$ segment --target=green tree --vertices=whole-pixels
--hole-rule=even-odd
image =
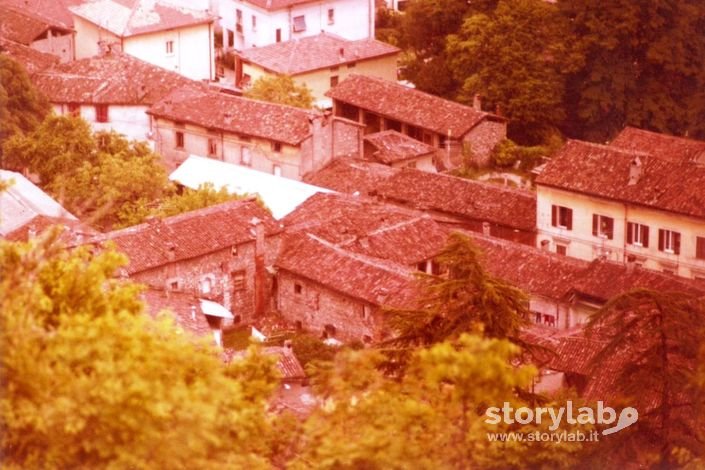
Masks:
[[[390,310],[390,326],[398,334],[392,342],[402,345],[428,345],[459,337],[463,332],[483,331],[485,336],[492,338],[510,338],[517,342],[519,330],[528,314],[528,299],[522,291],[503,280],[492,276],[483,267],[481,253],[468,236],[459,232],[454,232],[449,237],[448,244],[434,260],[449,270],[446,275],[422,275],[420,282],[424,292],[416,309]]]
[[[194,210],[233,200],[241,199],[248,196],[229,193],[226,187],[222,187],[218,190],[215,189],[212,183],[206,183],[201,185],[195,190],[187,188],[180,194],[175,194],[161,201],[158,208],[151,214],[161,217],[167,217]]]
[[[565,83],[569,72],[577,68],[580,63],[580,55],[571,51],[570,44],[566,39],[569,34],[569,22],[559,11],[556,5],[538,0],[501,0],[494,11],[488,14],[477,14],[467,17],[458,33],[447,37],[446,55],[450,58],[449,66],[454,76],[462,85],[459,100],[470,104],[475,95],[481,95],[489,108],[499,107],[510,120],[510,135],[523,143],[537,144],[541,142],[543,135],[561,124],[565,117],[564,103]]]
[[[299,85],[289,76],[274,76],[272,77],[263,77],[255,81],[251,87],[245,91],[244,96],[248,98],[307,109],[312,108],[314,103],[314,99],[311,90],[304,85]]]
[[[49,112],[50,107],[47,101],[35,88],[29,79],[24,67],[6,55],[0,53],[0,166],[18,170],[3,159],[3,148],[6,141],[13,135],[17,133],[28,133],[34,130]]]
[[[693,377],[700,347],[705,339],[705,300],[683,292],[658,292],[641,288],[617,296],[592,316],[587,330],[594,336],[605,345],[592,361],[594,374],[609,374],[612,381],[611,393],[639,411],[638,423],[621,432],[604,444],[619,462],[635,462],[669,468],[676,464],[676,449],[686,450],[695,456],[702,457],[705,450],[697,435],[703,416],[701,392],[694,386]]]
[[[112,251],[93,255],[85,248],[68,252],[56,242],[55,230],[26,245],[0,242],[0,337],[3,353],[0,359],[0,425],[3,431],[0,443],[4,468],[69,468],[267,468],[266,437],[270,426],[265,411],[267,397],[274,387],[272,362],[254,353],[226,370],[214,348],[180,332],[168,318],[153,322],[143,311],[136,294],[138,286],[114,278],[115,271],[126,259]]]
[[[688,133],[693,136],[704,137],[705,95],[702,91],[705,87],[705,63],[693,58],[705,56],[705,38],[701,33],[705,15],[705,4],[698,0],[658,0],[649,2],[582,0],[569,0],[558,3],[571,23],[573,31],[572,37],[585,56],[585,65],[573,75],[570,81],[567,108],[570,112],[568,129],[572,135],[603,141],[611,137],[626,125],[630,125],[680,135]]]
[[[511,364],[518,352],[518,348],[505,340],[490,340],[463,333],[454,346],[447,342],[414,352],[407,373],[401,381],[388,378],[378,370],[384,358],[377,352],[368,350],[340,352],[334,362],[319,370],[313,377],[315,390],[327,401],[306,422],[298,444],[298,458],[292,463],[291,468],[367,468],[371,469],[402,468],[434,469],[441,468],[567,468],[576,462],[581,446],[574,443],[545,443],[489,442],[487,433],[511,430],[511,425],[485,423],[485,412],[489,406],[502,406],[506,402],[518,407],[525,405],[514,393],[515,388],[528,387],[535,372],[532,367],[516,367]],[[542,426],[525,426],[522,432],[538,431]]]

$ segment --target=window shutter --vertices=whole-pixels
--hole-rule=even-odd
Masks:
[[[612,218],[606,218],[606,226],[608,238],[609,240],[613,240],[614,232],[614,219]]]
[[[573,210],[571,209],[567,209],[566,207],[566,219],[567,217],[566,223],[566,227],[568,230],[572,230],[573,212]]]
[[[674,252],[676,255],[680,254],[680,240],[681,236],[680,233],[676,232],[672,232],[673,240],[673,244]]]
[[[597,214],[593,214],[592,221],[592,232],[593,236],[598,236],[598,228],[599,218]]]
[[[627,226],[627,242],[628,244],[632,244],[634,240],[633,239],[633,235],[634,223],[628,223]]]
[[[641,225],[641,231],[642,245],[644,248],[648,248],[649,244],[649,227],[645,225]]]
[[[658,246],[659,251],[664,251],[664,236],[665,234],[663,229],[659,229]]]
[[[705,238],[701,237],[696,237],[696,258],[701,259],[705,259]]]
[[[555,227],[558,225],[557,216],[557,211],[558,213],[557,206],[553,205],[552,205],[551,225]]]

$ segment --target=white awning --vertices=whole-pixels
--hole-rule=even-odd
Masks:
[[[229,311],[223,306],[215,302],[201,299],[200,301],[201,309],[205,315],[230,319],[234,318],[233,314]]]

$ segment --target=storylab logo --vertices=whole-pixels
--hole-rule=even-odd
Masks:
[[[616,433],[638,422],[638,411],[632,407],[623,408],[618,414],[614,408],[604,405],[603,401],[598,401],[596,409],[584,406],[576,409],[571,401],[567,401],[564,407],[542,407],[532,408],[526,407],[514,408],[506,401],[502,407],[489,407],[485,413],[485,423],[494,425],[502,423],[507,424],[518,424],[522,425],[550,423],[548,430],[555,433],[564,422],[570,425],[579,425],[596,424],[610,426],[602,430],[601,434],[604,436]],[[566,430],[559,435],[554,436],[548,435],[540,440],[549,441],[583,440],[585,439],[570,439],[570,436],[565,436]],[[525,440],[516,438],[516,436],[510,436],[510,440]],[[579,429],[573,432],[580,434]],[[594,437],[587,440],[598,440]],[[493,440],[508,440],[494,438]]]

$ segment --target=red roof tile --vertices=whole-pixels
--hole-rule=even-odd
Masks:
[[[154,104],[175,89],[183,87],[203,88],[203,84],[188,79],[178,74],[140,60],[127,54],[119,53],[112,53],[102,56],[92,57],[57,65],[51,69],[35,74],[32,78],[38,89],[53,103],[94,103],[144,105]]]
[[[92,0],[69,8],[76,15],[107,30],[120,37],[127,37],[155,32],[175,29],[213,22],[216,18],[206,11],[201,11],[175,6],[155,0]]]
[[[675,162],[680,162],[684,160],[691,161],[699,158],[705,156],[705,141],[701,141],[659,133],[644,130],[632,127],[626,127],[610,144],[610,146],[623,149],[639,151],[648,153],[659,159],[663,159]]]
[[[22,10],[4,5],[0,5],[0,36],[12,41],[27,45],[31,45],[34,41],[38,39],[49,29],[59,29],[67,33],[70,31],[62,26],[57,25],[56,22],[49,22],[45,19],[41,18],[26,10]]]
[[[50,24],[69,29],[73,28],[73,17],[69,9],[69,6],[78,5],[85,0],[2,0],[1,3],[14,8],[25,13],[38,17]]]
[[[406,266],[353,253],[312,235],[300,233],[286,236],[282,249],[276,263],[278,268],[310,280],[354,299],[358,299],[377,306],[408,307],[415,303],[417,295],[417,283]]]
[[[305,372],[301,364],[291,349],[287,347],[267,347],[263,349],[263,353],[267,355],[277,356],[277,368],[282,374],[284,380],[299,380],[307,378]]]
[[[259,137],[298,146],[311,132],[310,119],[319,115],[315,112],[293,107],[259,101],[212,92],[199,92],[191,90],[177,90],[154,105],[148,110],[148,114],[161,118],[198,125],[210,129],[215,129],[242,135]]]
[[[317,70],[400,53],[398,48],[374,39],[367,39],[352,41],[324,32],[316,35],[244,50],[240,55],[245,60],[278,74],[295,75]]]
[[[379,183],[376,188],[376,194],[388,200],[410,205],[418,209],[438,211],[450,215],[481,221],[486,221],[525,231],[535,231],[536,199],[535,192],[502,187],[497,185],[441,174],[431,173],[413,169],[402,169],[401,171]]]
[[[5,39],[0,36],[0,54],[6,55],[24,66],[26,70],[30,75],[37,72],[48,68],[58,63],[60,58],[51,54],[41,52],[16,42]]]
[[[505,121],[505,119],[489,113],[478,111],[473,108],[382,79],[360,75],[352,74],[325,94],[335,100],[351,104],[395,120],[407,123],[445,135],[450,131],[454,138],[459,138],[485,119]]]
[[[659,140],[652,137],[645,140],[629,138],[634,132],[630,131],[615,142],[632,147],[627,149],[573,140],[567,142],[546,166],[536,180],[538,184],[644,206],[701,218],[705,217],[705,169],[705,159],[700,164],[690,160],[699,153],[692,150],[698,145],[688,142],[684,145],[678,140],[672,152],[668,143],[660,142],[653,152],[648,148],[641,150],[644,143]],[[637,158],[641,165],[641,174],[635,184],[629,184],[630,167]],[[679,160],[676,156],[682,147],[688,148]]]
[[[27,241],[30,237],[32,232],[38,235],[50,228],[54,226],[59,226],[63,227],[64,231],[61,238],[71,243],[81,239],[98,235],[97,231],[77,220],[68,218],[52,217],[40,214],[36,216],[20,227],[7,234],[4,238],[10,241]]]
[[[164,290],[149,288],[141,295],[146,305],[146,310],[149,315],[155,318],[163,314],[170,316],[174,319],[175,323],[184,330],[194,335],[199,336],[211,335],[212,331],[201,308],[199,299],[191,294],[173,291],[168,293]]]
[[[128,273],[132,274],[181,260],[197,257],[236,245],[254,240],[254,235],[251,230],[253,219],[257,219],[265,223],[265,234],[270,235],[279,232],[279,227],[270,214],[253,199],[232,201],[193,211],[160,220],[156,219],[146,223],[98,236],[88,241],[89,244],[102,244],[112,241],[118,249],[129,257]]]
[[[363,139],[377,149],[373,154],[372,158],[384,164],[390,164],[407,160],[419,158],[433,154],[436,150],[436,148],[393,130],[389,130],[366,135]]]
[[[369,195],[373,192],[379,183],[401,171],[382,164],[349,159],[335,159],[317,172],[307,174],[303,178],[305,182],[313,185],[330,189],[343,193]]]

